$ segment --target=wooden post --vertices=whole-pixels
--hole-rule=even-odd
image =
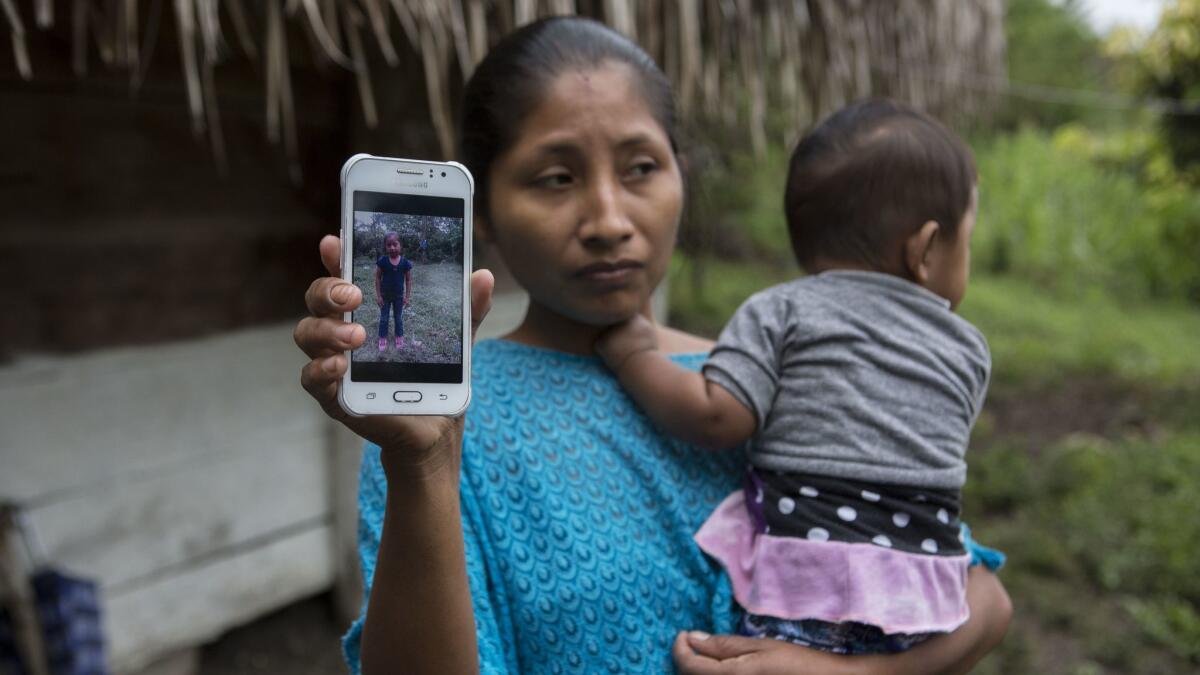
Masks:
[[[19,657],[29,675],[49,675],[35,600],[29,582],[30,562],[20,552],[15,542],[17,532],[15,507],[0,504],[0,605],[7,611],[12,623],[13,635]]]

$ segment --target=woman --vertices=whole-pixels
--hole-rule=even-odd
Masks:
[[[592,354],[594,339],[604,328],[649,310],[649,296],[666,272],[683,204],[683,182],[676,154],[670,85],[640,48],[598,23],[580,19],[552,19],[524,27],[498,44],[478,67],[465,92],[461,155],[477,179],[476,231],[500,254],[530,297],[528,314],[513,334],[475,347],[474,402],[464,419],[345,416],[336,403],[336,383],[348,365],[340,352],[363,344],[365,330],[339,318],[362,302],[360,290],[338,279],[339,241],[329,236],[320,245],[330,276],[314,282],[305,298],[311,314],[296,327],[296,342],[311,358],[301,382],[329,414],[368,440],[360,490],[360,544],[369,596],[364,615],[345,639],[349,665],[366,673],[662,672],[674,665],[684,673],[965,672],[1003,636],[1012,609],[995,576],[976,568],[969,581],[970,621],[960,629],[895,657],[836,657],[784,643],[725,635],[733,621],[728,583],[692,543],[690,535],[741,476],[739,452],[703,453],[658,434]],[[698,368],[710,342],[659,326],[660,344],[681,364]],[[481,321],[491,300],[492,276],[481,270],[472,277],[474,320]]]

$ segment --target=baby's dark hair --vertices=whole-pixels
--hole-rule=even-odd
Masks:
[[[956,239],[958,226],[969,207],[977,176],[972,154],[960,138],[928,114],[888,99],[870,99],[849,105],[823,121],[799,143],[790,160],[784,207],[794,252],[801,267],[810,272],[823,265],[852,264],[889,272],[899,266],[901,250],[897,245],[931,219],[940,225],[939,236]]]
[[[675,150],[675,115],[672,89],[666,76],[647,53],[627,37],[597,21],[579,17],[550,17],[528,24],[505,37],[490,50],[465,85],[460,130],[460,152],[462,160],[475,178],[477,212],[488,216],[489,171],[496,159],[511,147],[526,118],[539,104],[549,83],[560,74],[574,70],[589,69],[608,63],[623,64],[629,68],[649,110],[666,134]]]
[[[385,245],[389,240],[394,239],[403,246],[403,241],[398,233],[393,231],[387,231],[384,236],[383,241]]]

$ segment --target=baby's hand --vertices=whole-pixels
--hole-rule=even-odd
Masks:
[[[639,352],[658,349],[657,332],[653,323],[644,316],[639,314],[627,321],[616,325],[603,332],[596,341],[595,349],[613,371],[618,372],[628,359]]]
[[[380,307],[381,309],[384,304],[384,302],[381,296],[377,296],[376,300],[379,307]]]

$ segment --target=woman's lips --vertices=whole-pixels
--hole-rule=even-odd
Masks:
[[[603,285],[623,285],[629,281],[644,268],[644,264],[633,261],[624,260],[620,261],[595,263],[582,268],[575,273],[575,277],[591,282]]]

